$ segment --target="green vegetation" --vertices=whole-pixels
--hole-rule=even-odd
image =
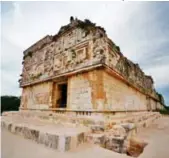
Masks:
[[[78,26],[83,29],[90,29],[91,27],[95,27],[96,25],[96,24],[91,22],[90,20],[86,19],[85,18],[84,22],[80,21],[82,22],[79,22]]]
[[[19,110],[20,102],[20,97],[12,96],[1,96],[1,113],[5,111],[18,111]]]
[[[71,50],[72,54],[72,58],[76,58],[76,53],[74,49]]]
[[[164,98],[163,98],[162,94],[158,93],[157,91],[156,94],[157,94],[159,99],[162,104],[165,104]],[[169,108],[165,106],[167,108],[168,108],[169,111]]]
[[[78,27],[84,30],[85,30],[87,36],[94,27],[95,29],[96,24],[91,22],[90,20],[86,19],[85,19],[83,23],[83,21],[79,21],[78,25],[76,26]]]
[[[32,57],[33,52],[29,51],[26,55],[24,55],[23,59],[24,59],[29,56],[30,57]]]
[[[121,52],[120,47],[115,45],[115,43],[112,48],[113,51],[117,52]]]
[[[158,110],[161,114],[168,115],[169,115],[169,106],[164,106],[164,109],[160,110]]]
[[[32,80],[37,79],[41,76],[42,76],[42,73],[39,73],[35,75],[31,75],[30,77]]]

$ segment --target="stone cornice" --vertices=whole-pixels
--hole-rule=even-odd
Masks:
[[[32,85],[41,83],[46,81],[50,81],[60,77],[71,76],[78,73],[82,73],[85,72],[90,71],[97,68],[102,67],[103,65],[99,63],[98,65],[98,63],[96,64],[90,65],[82,68],[80,69],[74,70],[67,72],[59,74],[58,75],[49,77],[42,80],[35,81],[20,85],[21,88],[25,88],[24,87]]]

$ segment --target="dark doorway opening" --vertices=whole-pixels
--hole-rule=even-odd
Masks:
[[[59,108],[66,108],[67,102],[67,84],[61,84],[60,86],[59,84],[60,93],[60,97]]]

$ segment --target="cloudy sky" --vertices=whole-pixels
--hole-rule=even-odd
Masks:
[[[167,104],[169,105],[169,20],[168,16],[169,14],[169,2],[131,2],[118,1],[114,2],[1,2],[1,42],[2,55],[1,66],[1,83],[2,87],[1,91],[2,95],[20,95],[21,91],[18,84],[19,75],[21,74],[22,66],[23,51],[38,40],[48,34],[52,35],[56,34],[60,27],[68,23],[71,15],[83,20],[87,18],[105,28],[109,37],[118,45],[119,45],[124,55],[134,62],[139,63],[140,66],[147,75],[151,75],[154,79],[156,88],[164,97]]]

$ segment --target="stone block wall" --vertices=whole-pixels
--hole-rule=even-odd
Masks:
[[[22,96],[21,101],[21,106],[19,107],[26,109],[26,108],[31,109],[48,109],[51,103],[52,82],[46,82],[42,83],[35,85],[23,88]]]
[[[99,70],[94,70],[89,72],[83,73],[76,75],[73,76],[68,79],[68,109],[85,110],[102,110],[123,111],[135,111],[156,110],[156,108],[161,107],[161,104],[158,102],[149,97],[133,88],[122,81],[109,74],[102,69],[97,69]]]
[[[149,97],[133,88],[122,81],[109,74],[101,68],[99,68],[94,70],[70,76],[63,82],[66,83],[68,87],[67,92],[67,104],[66,109],[73,110],[78,110],[82,111],[85,110],[90,111],[90,110],[123,111],[137,111],[152,110],[161,109],[162,105],[158,102]],[[41,109],[58,108],[57,101],[60,97],[59,86],[60,82],[52,81],[50,82],[45,82],[23,88],[23,92],[21,104],[21,107],[25,109]]]
[[[152,110],[156,110],[157,106],[157,102],[151,99],[150,101],[150,105]]]
[[[106,94],[105,101],[105,108],[108,110],[115,110],[119,111],[124,110],[122,111],[129,110],[147,110],[147,103],[146,96],[139,92],[135,90],[123,82],[117,79],[105,72],[103,72],[103,80],[104,90]]]
[[[94,70],[89,72],[83,73],[76,75],[73,76],[68,79],[68,107],[69,109],[84,110],[90,110],[103,109],[102,107],[104,103],[103,102],[104,98],[103,89],[103,76],[102,70]]]

